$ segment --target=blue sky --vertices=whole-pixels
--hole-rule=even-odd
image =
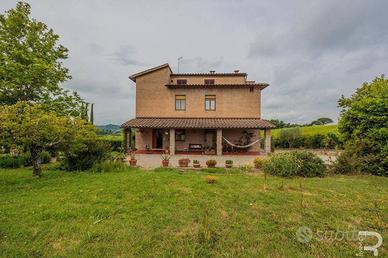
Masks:
[[[247,72],[249,79],[272,84],[262,93],[263,109],[263,118],[277,118],[290,122],[306,123],[319,117],[329,117],[334,119],[338,117],[337,101],[341,94],[348,96],[364,82],[388,71],[388,1],[381,0],[367,1],[350,0],[332,1],[191,1],[124,1],[31,0],[32,17],[44,22],[61,36],[60,43],[70,50],[69,58],[65,63],[74,78],[64,84],[65,88],[76,90],[89,102],[95,102],[95,119],[97,124],[120,124],[134,116],[135,107],[134,84],[127,78],[130,74],[168,62],[176,72],[177,58],[183,56],[180,72],[205,72],[211,70],[230,72],[236,69]],[[1,0],[0,13],[14,7],[17,1]]]

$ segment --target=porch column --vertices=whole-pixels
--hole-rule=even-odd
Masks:
[[[272,153],[271,152],[271,129],[265,129],[264,132],[264,138],[265,136],[264,145],[264,150],[266,154]]]
[[[217,129],[216,142],[216,152],[218,156],[221,156],[222,154],[222,129]]]
[[[175,155],[175,129],[173,128],[171,128],[169,133],[170,137],[170,141],[169,139],[170,147],[169,145],[170,151],[170,155]]]

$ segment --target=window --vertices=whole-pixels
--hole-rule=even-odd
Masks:
[[[176,95],[175,98],[175,109],[178,110],[184,110],[182,111],[186,110],[186,96],[184,95]]]
[[[177,129],[175,132],[175,140],[178,141],[185,141],[185,130],[181,129]]]
[[[205,85],[214,85],[215,84],[215,80],[213,79],[205,79],[204,82]]]
[[[177,85],[186,85],[187,84],[187,80],[185,79],[177,79]]]
[[[215,111],[216,109],[216,96],[214,95],[206,95],[205,98],[205,110],[208,111]]]

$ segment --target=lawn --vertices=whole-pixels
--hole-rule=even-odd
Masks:
[[[214,173],[218,181],[214,184],[206,184],[205,179],[209,172],[166,170],[140,171],[136,169],[113,173],[69,173],[58,171],[50,165],[45,171],[41,179],[32,178],[30,169],[0,170],[0,256],[5,257],[81,257],[144,256],[149,257],[170,256],[192,256],[261,257],[265,256],[280,257],[353,257],[359,253],[357,241],[333,241],[328,239],[321,241],[315,238],[309,243],[297,242],[295,231],[301,226],[309,226],[315,233],[318,229],[327,232],[355,230],[371,230],[381,233],[385,241],[379,251],[381,256],[387,255],[388,223],[388,178],[363,175],[357,176],[332,176],[324,178],[302,179],[284,179],[254,174],[228,174]],[[364,252],[364,257],[371,254]]]
[[[300,127],[301,133],[303,135],[310,135],[308,136],[319,134],[325,135],[329,133],[338,133],[338,126],[336,125],[322,125],[320,126],[310,126]],[[279,137],[280,131],[281,130],[286,130],[289,128],[280,128],[276,129],[273,129],[272,132],[272,136],[276,138]]]

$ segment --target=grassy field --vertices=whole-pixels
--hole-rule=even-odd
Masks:
[[[379,248],[380,256],[387,255],[388,223],[388,178],[369,176],[334,176],[310,179],[284,179],[253,174],[211,174],[218,178],[215,184],[205,183],[205,177],[210,173],[204,172],[165,170],[142,171],[136,169],[115,173],[69,173],[58,171],[50,165],[41,179],[32,178],[30,169],[0,170],[0,257],[126,257],[131,256],[144,257],[211,256],[242,257],[355,257],[358,253],[358,242],[352,241],[313,240],[308,243],[298,243],[295,232],[301,226],[308,226],[315,232],[319,230],[328,232],[354,230],[373,230],[383,235],[385,246]],[[368,253],[364,252],[364,257],[373,257]]]
[[[321,134],[325,135],[331,132],[334,133],[338,133],[338,130],[337,125],[323,125],[321,126],[312,126],[300,127],[301,133],[303,135],[310,135]],[[272,130],[272,136],[276,138],[277,137],[279,137],[280,132],[281,128],[277,129]],[[282,129],[285,130],[287,130],[287,128]]]

